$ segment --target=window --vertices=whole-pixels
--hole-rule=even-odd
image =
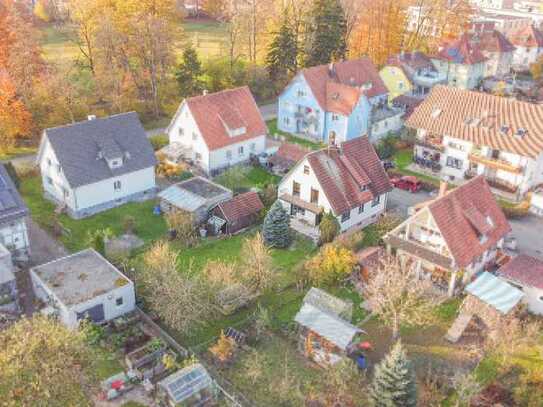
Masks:
[[[59,163],[57,166],[57,172],[60,173],[61,173],[61,167]]]
[[[117,160],[113,160],[111,163],[112,167],[115,167],[119,165],[119,161]]]
[[[372,203],[372,207],[374,207],[378,205],[379,205],[380,201],[380,196],[378,196],[374,199],[373,199]]]
[[[318,204],[319,195],[319,191],[312,188],[311,189],[310,202],[313,204]]]
[[[304,174],[309,175],[310,171],[309,167],[308,165],[304,165],[304,166],[303,170]]]
[[[183,128],[179,128],[178,130],[179,136],[183,136],[184,134],[184,130]]]
[[[256,145],[255,143],[251,143],[250,146],[250,151],[253,151],[253,153],[256,149]]]
[[[452,157],[448,156],[446,162],[446,164],[447,166],[452,168],[461,169],[463,164],[462,160]]]
[[[197,136],[198,137],[196,133],[194,131],[192,134],[192,140],[195,140],[193,141],[197,140]]]
[[[350,211],[343,213],[341,217],[341,221],[342,223],[348,221],[350,218]]]
[[[123,297],[120,297],[115,300],[117,301],[115,301],[117,306],[122,306],[123,304]]]
[[[227,150],[226,153],[226,158],[229,160],[233,159],[232,158],[232,152],[231,150]]]
[[[53,181],[51,177],[47,176],[46,179],[47,179],[47,183],[50,185],[54,184],[53,183]]]
[[[197,160],[197,161],[202,159],[202,157],[201,153],[197,153],[199,152],[195,153],[195,160]]]
[[[339,119],[339,115],[337,114],[332,114],[332,121],[338,121]]]
[[[52,164],[51,158],[50,160],[48,157],[47,162],[48,166],[50,167]]]
[[[121,188],[121,181],[117,180],[118,181],[114,181],[114,189],[115,191],[119,191]]]
[[[283,117],[283,122],[287,125],[291,124],[290,123],[290,118],[286,116]]]
[[[297,92],[297,96],[300,97],[304,97],[305,95],[305,91],[303,89],[299,89]]]
[[[364,212],[364,205],[363,203],[360,207],[359,205],[358,212],[360,214]]]
[[[301,187],[299,183],[295,181],[293,181],[293,193],[292,191],[293,196],[300,196],[300,191]]]
[[[240,156],[244,155],[244,147],[242,146],[241,145],[238,149],[238,153]]]

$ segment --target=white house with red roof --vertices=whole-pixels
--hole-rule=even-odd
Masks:
[[[543,55],[543,32],[536,28],[531,24],[509,34],[509,41],[516,47],[513,59],[513,65],[516,70],[528,70],[531,64],[535,63],[540,56]]]
[[[324,213],[332,213],[337,219],[343,232],[353,228],[361,228],[376,221],[379,215],[385,211],[388,194],[392,188],[388,177],[367,135],[327,148],[307,154],[282,180],[278,189],[279,200],[292,217],[291,226],[304,233],[305,227],[314,228],[318,226]]]
[[[265,151],[267,127],[249,88],[247,86],[189,98],[182,102],[167,129],[170,145],[180,146],[185,159],[191,160],[207,174],[214,174],[230,166],[248,161],[252,155],[259,155]]]
[[[278,101],[278,129],[290,133],[303,135],[320,142],[333,142],[340,143],[367,134],[374,141],[391,131],[396,131],[403,125],[401,118],[403,111],[388,106],[388,92],[376,68],[369,58],[364,57],[359,59],[334,63],[307,68],[300,71],[280,95]]]
[[[535,314],[543,315],[543,261],[530,256],[522,254],[514,258],[504,265],[498,271],[498,275],[524,292],[523,302],[527,304],[529,311]]]
[[[510,226],[501,209],[494,198],[484,177],[480,176],[447,193],[443,187],[438,197],[427,204],[384,237],[389,251],[395,250],[398,255],[409,257],[415,261],[418,273],[423,278],[427,278],[452,295],[456,292],[457,280],[461,279],[465,285],[478,273],[495,262],[499,248],[503,245],[504,239],[511,230]]]

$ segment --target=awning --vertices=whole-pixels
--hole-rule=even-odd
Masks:
[[[316,214],[320,214],[323,210],[323,208],[315,204],[308,202],[305,201],[298,197],[294,196],[290,194],[283,194],[278,198],[288,203],[292,204]]]
[[[465,291],[491,306],[503,314],[506,314],[518,304],[524,294],[522,291],[514,287],[502,279],[487,272],[484,272],[473,282],[468,285],[465,289]]]

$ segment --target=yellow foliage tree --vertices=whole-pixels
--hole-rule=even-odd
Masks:
[[[318,254],[306,263],[306,269],[310,282],[316,285],[321,285],[337,281],[348,276],[351,273],[356,262],[353,252],[343,247],[332,244],[329,244],[322,247]]]
[[[214,356],[218,360],[222,363],[228,362],[233,355],[235,344],[233,339],[226,337],[223,331],[221,331],[221,334],[216,344],[212,346],[209,350]]]
[[[43,0],[38,0],[34,7],[34,15],[39,19],[44,22],[50,22],[51,19],[49,15]]]

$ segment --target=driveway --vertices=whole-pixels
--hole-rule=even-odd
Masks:
[[[517,252],[529,255],[543,260],[543,218],[530,215],[524,218],[513,220],[509,220],[512,230],[512,234],[517,240],[518,249]],[[431,198],[429,194],[425,192],[420,192],[413,194],[409,192],[395,188],[389,195],[388,205],[388,209],[394,211],[404,218],[407,217],[407,209],[411,206],[425,201]]]

